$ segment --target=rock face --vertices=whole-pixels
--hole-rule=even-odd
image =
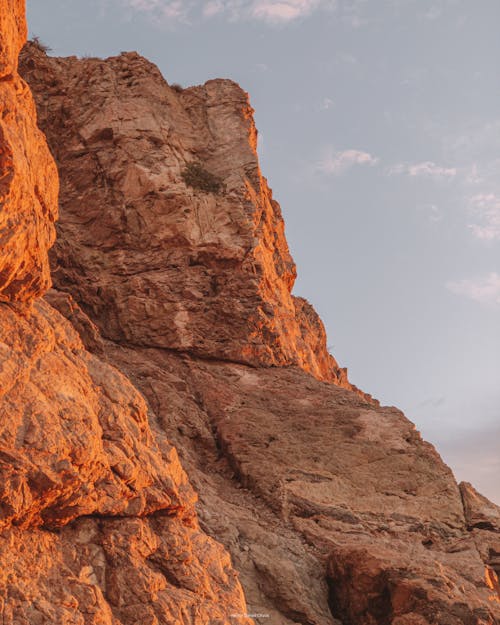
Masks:
[[[18,56],[26,38],[26,26],[24,16],[24,3],[17,0],[0,0],[0,118],[0,302],[11,301],[24,302],[35,296],[41,295],[50,285],[50,275],[47,252],[55,237],[54,223],[57,213],[58,178],[56,168],[43,136],[36,124],[36,111],[30,91],[17,72]]]
[[[61,206],[66,217],[59,223],[59,237],[53,252],[53,265],[59,289],[69,291],[97,324],[105,337],[118,342],[190,352],[204,358],[217,358],[259,366],[295,364],[319,378],[350,388],[346,374],[327,351],[324,327],[314,310],[303,300],[291,296],[296,270],[287,245],[280,208],[261,174],[256,153],[256,132],[247,95],[233,81],[217,80],[181,92],[169,88],[154,65],[132,52],[107,60],[48,59],[33,46],[25,53],[24,72],[39,94],[42,123],[62,172]],[[185,183],[186,167],[193,163],[206,175],[220,181],[219,193],[207,193]]]
[[[85,350],[79,334],[64,317],[39,296],[50,286],[50,276],[47,252],[55,233],[53,224],[57,211],[58,173],[42,133],[37,129],[34,103],[29,89],[17,74],[17,55],[25,38],[24,5],[21,1],[0,0],[0,621],[5,625],[152,625],[209,623],[229,625],[233,613],[246,614],[243,592],[226,550],[200,529],[194,506],[196,497],[173,446],[158,427],[142,396],[115,367]],[[48,297],[64,310],[87,339],[100,340],[96,329],[67,296],[54,292]]]
[[[326,351],[323,325],[308,303],[291,295],[295,269],[287,248],[280,211],[260,173],[256,156],[256,134],[247,97],[235,83],[219,80],[181,91],[169,87],[152,64],[132,53],[106,60],[49,58],[31,45],[23,53],[23,73],[35,93],[41,122],[60,167],[62,187],[59,238],[52,255],[56,290],[49,295],[51,302],[72,321],[87,346],[124,372],[147,399],[149,420],[172,441],[199,496],[200,526],[229,549],[256,622],[277,625],[495,625],[500,617],[498,509],[466,485],[459,486],[432,446],[423,442],[411,423],[395,408],[383,408],[349,384],[345,374]],[[136,535],[135,524],[114,539],[124,550],[125,562]],[[198,182],[188,176],[190,162],[198,172]],[[82,525],[84,533],[92,536],[93,528]]]
[[[195,495],[181,466],[176,452],[164,435],[152,429],[144,400],[126,378],[113,367],[85,351],[78,335],[59,313],[42,301],[34,303],[30,311],[20,314],[4,304],[0,306],[0,563],[0,612],[6,625],[58,623],[70,625],[151,623],[157,624],[206,622],[229,623],[229,614],[246,612],[242,590],[226,552],[200,529],[194,509]]]

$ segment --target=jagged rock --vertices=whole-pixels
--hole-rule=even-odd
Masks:
[[[280,208],[260,172],[256,151],[256,132],[247,94],[231,80],[216,80],[179,92],[168,87],[155,66],[133,52],[109,59],[52,59],[30,44],[22,55],[23,73],[38,96],[42,129],[46,132],[62,173],[61,207],[66,217],[59,223],[59,238],[53,252],[53,266],[59,290],[68,291],[101,328],[105,337],[130,344],[171,349],[261,366],[297,364],[317,377],[351,388],[346,374],[327,351],[324,325],[308,303],[291,295],[296,269],[288,250]],[[223,181],[220,193],[207,192],[186,184],[186,165],[200,162],[202,171]]]
[[[37,530],[29,532],[14,528],[7,534],[0,534],[0,552],[3,558],[0,573],[0,608],[4,625],[168,625],[175,623],[190,625],[201,623],[227,625],[234,622],[230,615],[245,613],[244,598],[227,553],[188,520],[176,516],[155,518],[81,518],[56,533]],[[248,624],[250,620],[242,618],[242,622]]]
[[[86,349],[91,352],[105,359],[105,351],[103,341],[99,331],[96,326],[69,294],[55,289],[51,289],[45,294],[44,298],[51,306],[60,312],[63,316],[69,320],[78,333]]]
[[[146,396],[163,429],[169,432],[199,493],[203,526],[228,547],[238,568],[251,610],[269,614],[279,623],[329,623],[334,616],[345,625],[368,625],[381,623],[446,625],[496,623],[500,610],[492,576],[487,572],[495,568],[466,526],[459,490],[452,474],[429,443],[423,442],[412,424],[397,409],[376,407],[350,392],[316,380],[298,369],[255,369],[237,364],[204,362],[154,349],[110,345],[106,344],[109,358],[129,375]],[[384,618],[377,620],[381,604],[387,608]]]
[[[47,252],[55,237],[54,222],[57,212],[58,178],[56,168],[43,136],[36,124],[36,112],[31,92],[17,72],[18,55],[26,37],[26,26],[24,18],[24,3],[17,0],[0,0],[0,301],[13,301],[24,302],[42,294],[50,284],[50,274]]]
[[[500,595],[500,585],[499,581],[500,569],[500,508],[479,493],[469,483],[461,482],[460,487],[467,526],[473,537],[477,548],[483,560],[488,566],[486,577],[487,586],[493,591],[493,596]]]
[[[423,442],[413,425],[397,409],[381,407],[349,385],[346,375],[326,352],[323,325],[307,302],[290,296],[295,270],[287,249],[280,212],[258,168],[255,150],[256,135],[246,94],[230,81],[215,81],[180,92],[169,88],[155,67],[132,52],[106,60],[51,59],[31,46],[23,54],[23,71],[36,93],[42,126],[47,132],[62,175],[60,237],[53,255],[56,289],[70,294],[103,333],[106,358],[129,376],[148,402],[150,419],[177,447],[181,461],[200,496],[198,507],[202,528],[222,542],[231,553],[256,622],[277,625],[496,625],[500,616],[500,594],[492,560],[470,526],[454,476],[430,444]],[[220,192],[206,192],[186,184],[185,166],[198,161],[208,173],[198,182]]]
[[[16,73],[17,54],[25,38],[24,1],[0,0],[0,621],[5,625],[152,625],[213,623],[223,625],[235,622],[231,615],[247,613],[243,593],[227,552],[200,529],[194,507],[196,496],[179,462],[176,450],[156,425],[142,396],[118,370],[86,350],[72,325],[43,299],[37,299],[50,284],[47,250],[53,240],[58,188],[57,169],[38,127],[31,92]],[[47,297],[61,308],[96,349],[103,344],[96,330],[67,295],[52,292]],[[239,620],[248,625],[252,622],[244,616]]]
[[[0,347],[2,355],[0,374],[0,500],[2,511],[0,527],[41,525],[54,528],[89,514],[131,516],[142,516],[161,510],[173,513],[180,508],[192,506],[194,495],[180,466],[175,449],[164,440],[161,453],[149,427],[146,405],[135,389],[118,371],[85,351],[78,336],[69,323],[46,304],[37,301],[29,312],[17,314],[5,304],[0,307]]]
[[[195,495],[178,460],[176,451],[161,432],[153,431],[145,402],[126,378],[111,366],[85,351],[79,337],[69,323],[44,301],[35,302],[30,310],[14,311],[10,305],[0,303],[0,545],[0,606],[5,625],[57,623],[75,624],[192,623],[199,617],[203,622],[230,623],[230,613],[246,613],[242,590],[228,556],[221,547],[200,530],[194,509]]]
[[[468,528],[471,530],[475,528],[483,529],[500,532],[500,507],[494,504],[475,490],[470,483],[462,482],[460,485],[460,490],[464,506],[465,516]]]

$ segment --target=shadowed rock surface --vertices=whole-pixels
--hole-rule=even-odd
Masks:
[[[132,52],[106,60],[49,58],[31,45],[23,53],[23,73],[35,93],[41,122],[60,168],[62,189],[59,238],[52,255],[56,290],[50,300],[73,321],[87,345],[123,371],[147,399],[149,417],[175,446],[199,498],[198,509],[202,527],[229,549],[256,622],[283,625],[494,625],[500,618],[498,509],[467,485],[458,486],[450,470],[398,409],[382,407],[349,384],[345,373],[327,352],[323,325],[307,301],[290,296],[295,270],[287,248],[280,211],[260,173],[256,155],[256,134],[246,94],[231,81],[217,80],[181,92],[168,86],[154,65]],[[186,185],[186,165],[200,162],[217,193]],[[104,337],[96,338],[96,325]]]

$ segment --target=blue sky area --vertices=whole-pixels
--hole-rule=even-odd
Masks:
[[[300,272],[294,292],[311,300],[326,324],[331,350],[341,365],[349,368],[351,381],[387,404],[400,407],[429,441],[433,442],[460,479],[470,481],[485,494],[500,504],[500,159],[499,0],[209,0],[28,0],[29,29],[53,49],[53,54],[108,56],[134,49],[158,64],[167,80],[187,86],[220,76],[234,79],[250,93],[259,132],[261,166],[284,212],[289,243]]]

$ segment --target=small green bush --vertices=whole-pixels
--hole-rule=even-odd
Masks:
[[[48,45],[44,44],[38,36],[33,36],[30,42],[35,47],[42,52],[46,53],[51,51],[52,50]]]
[[[196,189],[211,193],[218,194],[223,190],[223,183],[222,179],[206,170],[200,162],[192,162],[187,164],[181,175],[186,185]]]

